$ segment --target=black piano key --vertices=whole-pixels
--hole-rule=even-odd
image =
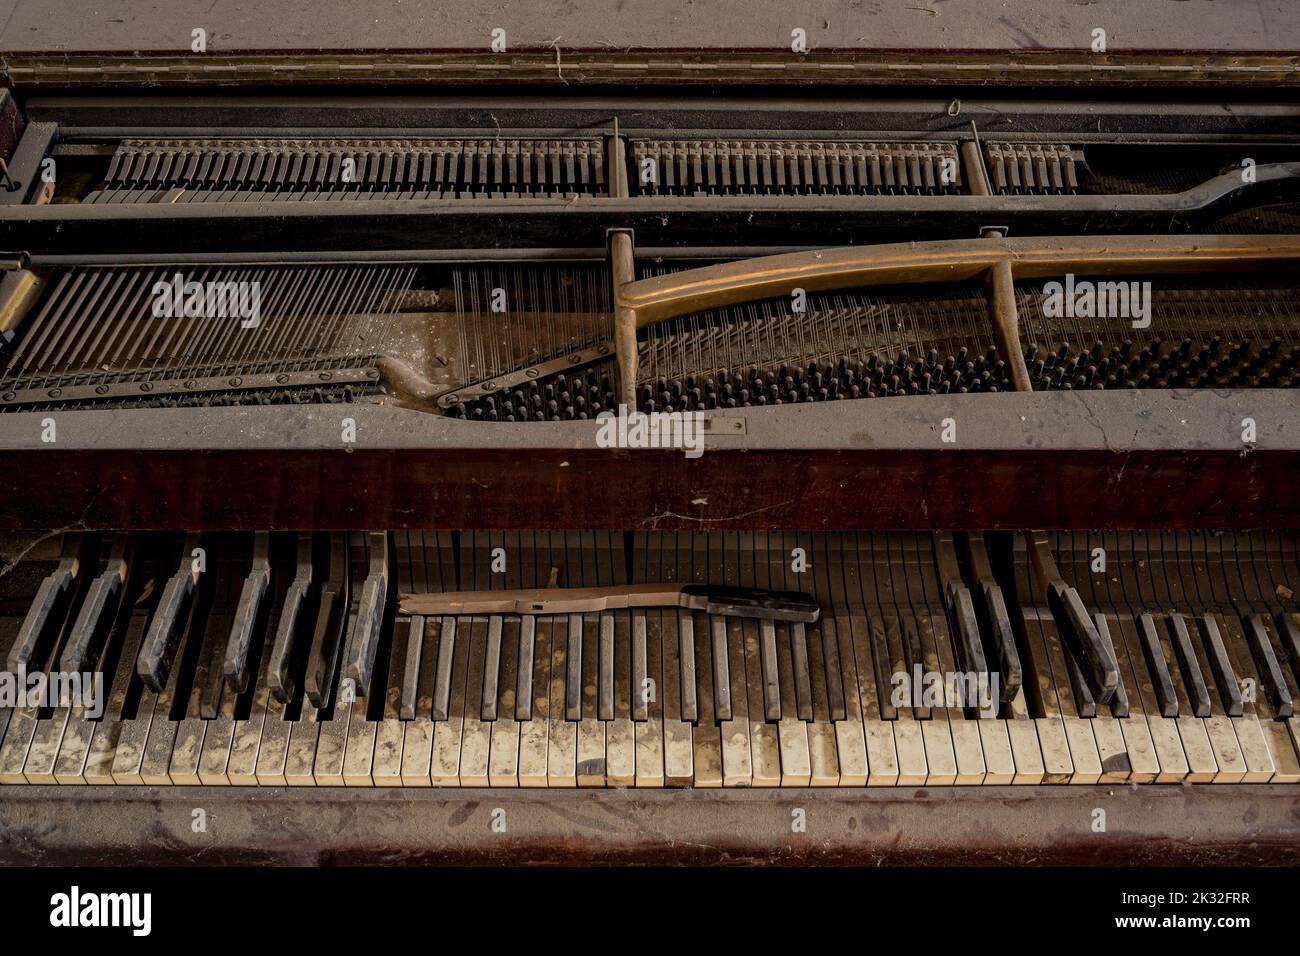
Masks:
[[[1195,717],[1208,717],[1211,713],[1210,696],[1195,653],[1185,619],[1181,614],[1175,613],[1170,615],[1170,620],[1173,646],[1184,678],[1184,683]]]
[[[330,575],[322,589],[304,680],[304,690],[313,706],[319,710],[327,708],[332,697],[334,680],[347,624],[348,583],[349,567],[346,534],[331,534]]]
[[[493,614],[487,621],[487,642],[484,661],[484,684],[481,701],[480,718],[489,721],[497,720],[497,702],[500,695],[500,650],[503,621],[499,614]]]
[[[515,719],[522,722],[532,720],[533,690],[533,677],[535,666],[536,618],[530,615],[526,615],[521,618],[520,624],[515,706]]]
[[[1166,660],[1162,649],[1156,621],[1150,613],[1143,613],[1139,620],[1139,634],[1144,655],[1161,710],[1161,716],[1171,718],[1178,717],[1178,701]]]
[[[234,620],[225,652],[222,669],[225,677],[236,694],[242,694],[247,688],[249,681],[248,657],[259,611],[270,581],[269,546],[269,534],[265,532],[255,532],[253,565],[243,584]]]
[[[425,617],[421,615],[412,615],[408,624],[408,632],[405,657],[403,665],[399,704],[399,719],[409,721],[415,718],[418,698],[420,677],[422,669],[421,664],[425,642]]]
[[[565,721],[576,722],[582,720],[582,689],[583,629],[583,619],[581,615],[574,614],[568,616],[566,669]]]
[[[1075,707],[1077,716],[1083,718],[1092,718],[1096,716],[1096,702],[1089,687],[1089,683],[1078,662],[1073,655],[1068,652],[1064,654],[1067,670],[1074,696]]]
[[[111,724],[122,720],[126,716],[133,675],[133,665],[146,629],[147,609],[136,603],[123,629],[114,627],[108,641],[118,645],[116,650],[106,647],[97,665],[106,669],[111,659],[116,655],[116,663],[111,678],[105,672],[106,682],[104,690],[106,696],[104,710],[99,720]]]
[[[1111,715],[1117,718],[1125,718],[1129,716],[1129,699],[1121,671],[1121,677],[1110,703]],[[1100,638],[1111,650],[1112,655],[1114,655],[1114,643],[1110,633],[1108,624],[1104,615],[1097,612],[1094,616],[1094,623]]]
[[[796,700],[797,715],[800,720],[811,721],[813,717],[812,687],[805,625],[801,622],[792,622],[790,626],[790,640]]]
[[[481,718],[484,722],[497,720],[500,682],[503,618],[499,615],[492,615],[488,619],[485,663],[481,702]]]
[[[906,672],[910,678],[919,666],[924,673],[925,662],[920,643],[919,633],[914,620],[908,615],[904,615],[895,624],[898,631],[906,663]],[[931,707],[919,705],[912,708],[914,717],[918,719],[931,719]]]
[[[287,703],[293,698],[296,688],[292,667],[295,640],[298,634],[299,618],[312,586],[313,576],[313,543],[311,534],[300,534],[298,540],[297,561],[295,575],[288,588],[278,621],[267,672],[267,682],[273,698],[282,704]]]
[[[199,705],[199,716],[205,720],[212,720],[218,717],[226,690],[226,680],[222,665],[225,644],[233,619],[231,614],[223,613],[224,609],[214,607],[204,632],[203,653],[208,662],[202,683]]]
[[[727,627],[725,619],[719,616],[713,616],[710,621],[712,644],[711,650],[714,687],[713,699],[715,716],[718,721],[728,721],[732,719],[731,685],[727,639]]]
[[[442,628],[442,619],[425,617],[423,633],[421,637],[422,646],[417,686],[415,716],[432,718],[432,707],[437,674],[438,647]]]
[[[135,542],[131,535],[121,533],[113,536],[109,555],[103,566],[103,571],[90,582],[71,632],[67,635],[58,661],[51,660],[50,665],[66,672],[77,672],[95,666],[108,635],[108,630],[114,622],[119,605],[123,598],[135,548]],[[89,556],[91,573],[99,567],[96,555]],[[54,636],[57,640],[61,636],[56,629]]]
[[[1058,630],[1068,649],[1078,664],[1097,703],[1104,704],[1109,702],[1119,681],[1118,665],[1112,650],[1101,642],[1091,619],[1076,589],[1054,581],[1048,588],[1049,605],[1057,622]]]
[[[761,620],[760,625],[760,654],[763,682],[764,716],[766,721],[773,722],[781,720],[781,707],[775,623],[770,620]]]
[[[498,691],[497,720],[517,721],[517,697],[519,690],[519,670],[521,621],[519,617],[512,615],[503,619],[501,661]]]
[[[952,589],[951,599],[956,627],[957,647],[960,663],[963,669],[978,676],[987,674],[988,670],[978,623],[978,619],[970,591],[965,586],[957,586]]]
[[[1264,689],[1276,716],[1286,718],[1293,716],[1293,699],[1269,637],[1265,614],[1253,613],[1246,617],[1246,634]]]
[[[457,628],[457,618],[450,616],[442,617],[438,644],[436,672],[433,697],[432,719],[436,721],[444,721],[448,719],[451,694],[451,687]]]
[[[469,647],[466,669],[463,673],[466,681],[464,693],[464,711],[467,726],[471,726],[475,718],[482,722],[482,709],[486,659],[487,637],[489,622],[485,617],[462,618],[462,639],[467,639]]]
[[[148,688],[160,693],[166,684],[180,635],[179,619],[182,609],[191,596],[198,577],[185,566],[168,580],[145,637],[136,666],[138,674]],[[187,549],[181,559],[184,565],[189,565],[191,560]]]
[[[283,704],[290,702],[297,688],[292,671],[292,655],[294,651],[294,638],[298,629],[298,619],[312,581],[294,579],[285,595],[285,605],[279,614],[279,622],[276,627],[276,640],[270,649],[270,661],[266,667],[266,684],[270,689],[270,695]]]
[[[581,711],[583,721],[598,720],[599,691],[600,651],[599,631],[600,633],[599,615],[589,614],[584,616],[584,639],[581,664],[582,684]],[[596,763],[603,767],[603,758]],[[595,765],[589,765],[594,771]]]
[[[1206,615],[1200,619],[1200,629],[1212,672],[1223,703],[1226,714],[1231,717],[1239,717],[1243,715],[1244,701],[1239,682],[1234,672],[1231,660],[1223,640],[1217,619],[1212,615]]]
[[[44,579],[35,596],[7,657],[6,666],[9,672],[16,673],[21,670],[28,669],[31,661],[36,655],[43,636],[49,632],[55,609],[60,602],[66,600],[72,584],[72,574],[60,568]]]
[[[338,655],[348,618],[342,605],[346,599],[340,589],[328,586],[322,592],[304,682],[304,689],[312,705],[319,710],[327,708],[332,697],[333,685],[338,663]]]
[[[892,702],[892,683],[893,669],[891,653],[884,619],[874,612],[867,615],[867,636],[872,648],[870,656],[871,666],[874,673],[874,684],[881,718],[885,720],[897,720],[898,713]]]
[[[1300,681],[1300,615],[1293,613],[1281,613],[1276,616],[1276,622],[1283,649],[1297,680]]]
[[[80,672],[97,659],[99,646],[113,620],[121,598],[129,567],[127,552],[126,536],[120,536],[115,543],[106,569],[91,582],[57,666],[66,673]]]
[[[598,680],[598,701],[597,718],[603,721],[613,720],[615,715],[614,697],[615,689],[614,617],[610,614],[600,615],[598,659],[599,663]]]
[[[679,657],[681,680],[681,700],[682,720],[693,723],[698,722],[698,694],[695,655],[694,622],[692,613],[690,611],[678,613]]]
[[[344,671],[344,680],[350,683],[357,698],[369,693],[387,600],[388,577],[387,534],[382,532],[368,534],[368,574],[363,586],[354,628],[354,637],[350,644]]]
[[[986,615],[990,626],[1000,679],[1000,697],[1003,703],[1013,700],[1023,684],[1023,670],[1018,650],[1016,646],[1009,613],[1000,587],[990,581],[984,581],[981,588]]]
[[[41,583],[7,656],[6,668],[11,674],[29,668],[29,663],[37,653],[45,637],[53,632],[55,621],[63,618],[71,599],[74,586],[78,577],[85,573],[85,565],[90,555],[90,548],[83,552],[87,539],[80,534],[71,533],[64,535],[59,565]],[[82,670],[78,667],[70,670]]]
[[[10,674],[30,669],[30,663],[37,654],[42,637],[48,632],[55,607],[62,600],[66,598],[72,577],[56,571],[43,581],[36,594],[7,657],[6,666]]]
[[[824,666],[826,674],[826,681],[830,719],[836,721],[847,720],[847,712],[843,676],[840,657],[837,624],[834,618],[827,616],[822,619],[821,624]]]
[[[647,624],[645,611],[635,611],[632,616],[632,639],[631,656],[632,678],[632,719],[636,722],[643,722],[649,720],[648,651]]]

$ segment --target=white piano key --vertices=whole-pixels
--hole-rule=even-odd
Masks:
[[[72,711],[70,707],[57,707],[48,719],[41,721],[32,740],[22,772],[26,782],[33,784],[56,784],[57,780],[54,772],[63,738],[68,726]]]
[[[539,788],[548,786],[549,733],[551,720],[552,640],[552,624],[549,618],[526,618],[525,621],[532,621],[532,660],[533,672],[529,687],[532,698],[528,719],[520,722],[519,763],[519,786]]]
[[[1218,772],[1218,765],[1203,719],[1187,716],[1180,716],[1172,720],[1182,741],[1189,769],[1187,779],[1194,783],[1207,783],[1213,781]]]
[[[686,787],[692,784],[694,776],[693,738],[691,725],[682,719],[681,705],[680,634],[676,611],[654,611],[647,614],[648,621],[657,620],[663,664],[663,684],[662,689],[664,704],[663,734],[665,787]]]
[[[266,679],[266,663],[271,651],[269,645],[262,648],[260,672],[253,694],[248,717],[235,722],[230,756],[226,772],[231,786],[257,786],[258,757],[264,732],[271,710],[275,708]],[[121,745],[119,745],[119,758],[121,754]],[[268,634],[267,642],[272,638]]]
[[[1031,649],[1031,655],[1026,663],[1030,670],[1038,692],[1037,699],[1041,716],[1035,717],[1034,721],[1044,766],[1043,783],[1068,784],[1074,775],[1074,767],[1064,723],[1057,702],[1054,683],[1041,638],[1031,620],[1026,628],[1033,634],[1027,642]],[[1031,680],[1031,675],[1026,673],[1026,684]]]
[[[59,755],[55,764],[55,778],[57,783],[61,785],[85,784],[84,773],[95,726],[95,722],[89,719],[80,708],[74,708],[70,716],[69,724],[61,741]],[[171,754],[168,748],[168,759]]]
[[[588,616],[583,619],[584,639],[582,643],[581,680],[581,717],[577,726],[576,774],[578,787],[605,787],[607,779],[605,725],[598,717],[599,647],[598,639],[599,625],[596,616]]]
[[[633,787],[636,782],[636,740],[632,712],[631,661],[632,629],[630,612],[620,611],[613,615],[615,630],[613,645],[615,694],[613,719],[607,722],[606,733],[608,784],[613,787]]]
[[[831,719],[828,694],[826,688],[826,673],[822,629],[824,622],[805,628],[812,719],[808,724],[810,767],[810,785],[818,787],[835,787],[840,785],[840,769],[835,726]]]
[[[486,659],[488,620],[484,617],[473,617],[469,625],[470,650],[464,708],[459,777],[461,787],[484,787],[489,785],[491,723],[481,720],[481,705]]]
[[[403,764],[406,721],[400,720],[401,700],[405,678],[406,649],[409,630],[405,621],[395,631],[390,664],[390,670],[382,717],[376,724],[373,753],[373,762],[370,775],[374,787],[402,787]]]
[[[722,787],[723,781],[721,736],[714,718],[710,637],[710,629],[707,615],[698,614],[693,627],[683,629],[683,633],[692,635],[694,642],[694,670],[696,681],[696,723],[692,729],[694,764],[694,786],[698,788]],[[691,612],[685,611],[679,613],[683,620],[692,617]],[[684,682],[686,672],[683,668]]]
[[[350,714],[343,742],[343,757],[341,771],[342,785],[350,787],[370,787],[374,785],[373,772],[378,724],[368,718],[369,698],[356,697],[349,705]]]
[[[942,715],[936,710],[933,720],[947,720],[950,732],[956,768],[953,784],[964,786],[980,785],[984,782],[986,771],[983,747],[977,720],[967,719],[961,701],[954,701],[955,706],[943,708]],[[940,674],[957,673],[955,652],[947,621],[942,610],[936,605],[929,610],[929,618]]]
[[[568,653],[569,643],[568,626],[571,618],[567,617],[550,618],[552,663],[550,673],[550,688],[548,732],[547,780],[549,787],[577,787],[576,763],[577,759],[577,723],[567,719],[567,689],[569,682]]]
[[[929,776],[926,749],[921,727],[922,721],[917,720],[912,706],[901,706],[896,708],[897,716],[893,723],[895,742],[899,766],[898,786],[924,786]],[[903,652],[902,631],[899,619],[893,611],[887,611],[883,616],[882,624],[885,642],[890,657],[889,670],[891,677],[891,698],[893,685],[893,675],[902,674],[911,679]]]
[[[986,768],[983,785],[1012,785],[1016,778],[1016,768],[1009,733],[1009,722],[1001,717],[981,718],[974,721],[978,731]]]
[[[519,644],[520,620],[513,618],[502,622],[500,645],[500,666],[497,696],[496,720],[492,722],[489,770],[489,782],[491,786],[508,787],[519,787],[520,726],[516,719],[516,694],[518,687]]]
[[[319,720],[315,756],[312,762],[311,777],[315,786],[345,786],[344,775],[348,730],[353,714],[353,701],[340,700],[337,685],[334,692],[333,713],[329,720]]]
[[[852,634],[858,701],[862,715],[864,741],[867,755],[868,786],[894,786],[898,784],[900,770],[892,720],[881,719],[880,690],[877,679],[881,667],[888,674],[888,660],[875,661],[876,648],[884,646],[883,622],[878,615],[869,618],[862,611],[855,611],[849,618]],[[873,635],[872,627],[878,632]]]
[[[289,706],[271,699],[258,747],[255,768],[255,783],[259,786],[288,786],[286,775],[290,738],[294,724],[285,716]],[[303,715],[302,720],[308,720],[310,715]]]
[[[1181,739],[1171,719],[1161,716],[1161,708],[1138,630],[1138,622],[1130,618],[1117,618],[1112,636],[1118,654],[1121,641],[1135,679],[1134,686],[1129,688],[1131,710],[1140,701],[1159,768],[1156,783],[1180,783],[1187,775],[1189,770]]]
[[[1016,770],[1013,785],[1037,785],[1042,783],[1046,775],[1046,767],[1037,730],[1037,723],[1029,714],[1025,691],[1023,685],[1007,705],[1008,718],[1006,724]]]
[[[170,714],[160,700],[161,696],[145,688],[142,693],[136,717],[124,723],[110,772],[115,782],[122,785],[140,785],[145,783],[144,775],[149,737],[155,722],[170,721]]]
[[[728,656],[727,668],[720,673],[715,666],[715,673],[728,683],[727,691],[731,715],[718,723],[722,753],[723,787],[749,787],[753,785],[754,772],[751,749],[747,691],[745,677],[745,645],[744,620],[739,618],[714,618],[715,623],[720,620],[722,625],[721,643],[715,626],[713,644],[722,648]]]
[[[291,724],[290,732],[287,742],[284,769],[285,784],[289,786],[315,786],[314,767],[317,747],[322,722],[320,713],[307,700],[303,699],[301,717]]]
[[[1039,633],[1045,649],[1056,691],[1057,700],[1074,770],[1069,782],[1076,784],[1094,784],[1100,781],[1103,767],[1092,726],[1093,721],[1080,717],[1065,657],[1065,651],[1054,620],[1047,616],[1038,619]]]
[[[198,767],[198,772],[200,783],[207,786],[229,785],[229,779],[226,773],[233,743],[234,723],[232,716],[223,714],[214,719],[208,721]]]
[[[851,629],[847,616],[824,617],[822,622],[823,632],[827,639],[836,641],[839,664],[838,670],[844,707],[844,719],[834,721],[840,773],[840,785],[846,787],[865,786],[869,777],[866,746],[858,688]]]
[[[1138,677],[1129,658],[1127,645],[1123,638],[1120,620],[1113,615],[1097,614],[1098,631],[1112,644],[1128,704],[1128,716],[1114,719],[1120,730],[1130,767],[1129,783],[1153,783],[1159,774],[1160,768],[1147,720],[1143,697],[1139,689]]]
[[[23,706],[14,709],[3,741],[0,745],[0,784],[9,785],[27,783],[23,773],[32,741],[37,731],[39,708]]]
[[[638,675],[635,669],[632,689],[635,705],[643,708],[645,720],[635,721],[636,753],[636,787],[661,788],[665,785],[665,766],[663,720],[663,668],[661,627],[659,612],[633,611],[634,650],[639,643],[644,646],[645,667]]]
[[[805,787],[810,785],[812,772],[807,724],[797,716],[796,697],[792,656],[788,628],[778,625],[777,632],[778,656],[778,670],[782,705],[781,718],[777,723],[778,737],[781,755],[781,787]]]
[[[409,631],[409,641],[421,645],[418,652],[412,652],[408,643],[408,660],[418,653],[419,657],[418,672],[415,682],[414,712],[410,719],[404,720],[400,778],[403,787],[431,787],[430,777],[435,725],[432,719],[433,696],[437,665],[437,652],[441,628],[441,619],[420,617],[420,623]]]

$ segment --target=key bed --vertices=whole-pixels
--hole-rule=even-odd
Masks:
[[[1112,532],[993,533],[401,532],[84,534],[42,545],[1,585],[0,653],[54,675],[70,659],[91,654],[105,684],[102,715],[68,702],[0,709],[0,784],[454,787],[816,787],[1300,782],[1300,723],[1297,719],[1300,541],[1288,533]],[[657,606],[563,613],[405,614],[398,596],[623,588],[660,583],[807,593],[818,605],[811,622]],[[1024,682],[1000,693],[1012,651]],[[198,547],[206,562],[190,570]]]

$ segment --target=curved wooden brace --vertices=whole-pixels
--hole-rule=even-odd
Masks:
[[[1015,279],[1074,274],[1178,273],[1211,270],[1253,269],[1300,259],[1300,236],[1201,236],[1147,236],[1035,238],[991,238],[837,248],[755,258],[687,270],[623,284],[616,289],[617,305],[634,311],[638,328],[690,313],[787,294],[796,288],[814,291],[915,282],[948,282],[976,279],[1006,261]]]
[[[1020,346],[1013,284],[1016,279],[1065,275],[1164,274],[1266,268],[1300,260],[1300,236],[1203,235],[1199,236],[1148,236],[989,238],[834,248],[753,258],[616,284],[616,325],[622,400],[632,408],[636,367],[635,330],[687,314],[789,294],[796,288],[814,291],[920,282],[950,282],[982,278],[989,287],[990,319],[999,350],[1007,357],[1014,386],[1023,391],[1031,387]]]

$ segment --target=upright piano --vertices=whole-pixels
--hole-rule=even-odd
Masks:
[[[1295,862],[1300,856],[1300,405],[1300,129],[1294,20],[1253,24],[1210,3],[1131,3],[1099,49],[1089,6],[1048,13],[1023,2],[863,12],[844,2],[806,20],[771,3],[690,8],[653,22],[591,5],[440,19],[421,5],[336,7],[310,35],[284,2],[215,22],[186,0],[151,19],[21,6],[0,34],[0,587],[0,833],[0,859],[11,862]],[[100,694],[15,696],[84,675]]]

